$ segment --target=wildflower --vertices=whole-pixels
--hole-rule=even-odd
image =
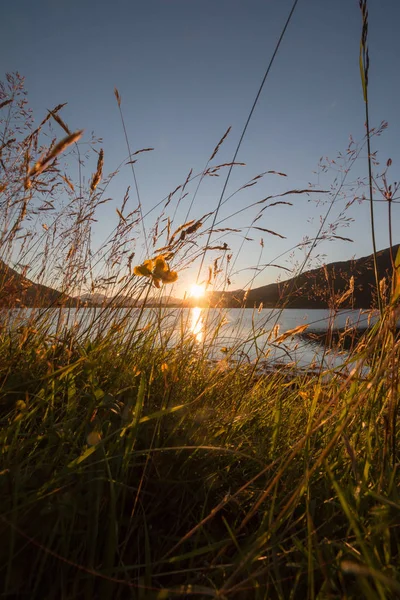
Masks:
[[[164,275],[169,269],[169,268],[163,256],[164,255],[161,255],[155,259],[155,263],[153,271],[153,276],[157,278],[162,278]]]
[[[178,275],[176,271],[171,271],[163,255],[160,255],[154,259],[147,260],[141,265],[134,267],[134,275],[150,277],[157,288],[161,288],[161,283],[173,283],[178,279]]]
[[[165,283],[171,283],[175,282],[178,278],[178,275],[176,271],[173,271],[169,270],[165,272],[164,272],[161,278],[162,282]]]
[[[150,258],[150,260],[146,260],[143,264],[135,267],[133,271],[135,275],[142,276],[146,276],[150,277],[152,272],[153,266],[153,262]]]

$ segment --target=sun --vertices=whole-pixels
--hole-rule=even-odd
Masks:
[[[205,289],[204,285],[193,284],[191,287],[190,292],[190,296],[194,298],[199,298],[203,297],[205,293]]]

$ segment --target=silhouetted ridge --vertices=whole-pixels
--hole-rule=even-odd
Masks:
[[[366,257],[337,262],[333,262],[322,267],[305,272],[284,282],[275,283],[253,289],[247,293],[246,300],[244,290],[237,290],[233,292],[214,292],[209,295],[210,306],[240,307],[244,305],[249,308],[261,305],[270,308],[280,307],[295,308],[327,308],[335,304],[345,291],[349,289],[351,277],[354,277],[354,292],[341,304],[341,308],[367,308],[376,307],[376,288],[373,261],[373,254]],[[392,266],[390,248],[378,251],[377,256],[378,271],[380,280],[385,277],[389,291],[392,272]],[[394,258],[400,245],[396,245],[392,248]]]

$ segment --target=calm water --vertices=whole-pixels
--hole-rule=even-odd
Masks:
[[[136,309],[57,309],[42,311],[38,309],[13,310],[7,313],[10,325],[16,327],[32,317],[45,319],[48,323],[48,330],[53,335],[58,335],[65,329],[74,330],[77,335],[86,338],[101,332],[105,332],[122,324],[127,332],[134,330],[138,332],[157,324],[157,343],[168,345],[178,344],[183,340],[191,340],[194,348],[204,352],[213,360],[227,359],[249,361],[259,359],[262,363],[270,365],[278,363],[294,364],[299,367],[320,366],[327,368],[340,366],[346,358],[346,354],[329,351],[320,343],[308,339],[300,335],[292,336],[277,344],[274,340],[283,333],[301,325],[308,325],[307,332],[324,333],[331,324],[334,329],[342,329],[350,325],[363,329],[375,322],[377,317],[365,311],[343,310],[333,318],[327,310],[312,310],[286,309],[281,311],[273,309],[264,309],[260,312],[249,309],[175,309],[169,308],[140,310]]]

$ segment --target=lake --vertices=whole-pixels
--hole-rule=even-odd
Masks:
[[[230,360],[251,362],[257,359],[261,365],[269,366],[280,364],[291,365],[301,368],[336,368],[344,362],[348,353],[329,350],[323,343],[324,336],[320,335],[318,341],[309,334],[322,334],[330,329],[341,330],[352,326],[361,331],[376,322],[377,314],[370,311],[344,310],[333,316],[328,310],[316,309],[307,310],[295,309],[263,309],[259,311],[251,309],[160,308],[134,309],[87,308],[83,309],[56,308],[52,309],[15,309],[3,314],[3,321],[7,314],[9,327],[15,328],[31,319],[37,319],[47,323],[48,332],[52,335],[60,335],[63,330],[71,330],[82,339],[123,326],[127,336],[133,329],[136,335],[146,330],[157,330],[157,343],[167,346],[179,344],[184,340],[192,342],[192,349],[204,353],[212,360]],[[279,337],[286,332],[303,325],[308,326],[305,332],[291,336],[279,342]]]

